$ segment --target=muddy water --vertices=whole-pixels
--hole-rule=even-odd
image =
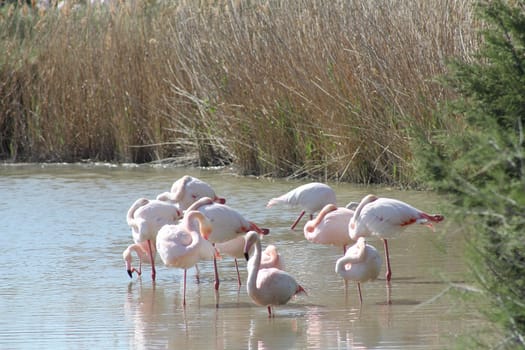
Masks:
[[[304,183],[239,177],[225,170],[173,169],[146,167],[97,165],[13,165],[0,167],[0,220],[2,231],[0,235],[0,348],[5,349],[31,348],[76,349],[109,348],[275,349],[449,349],[457,338],[467,333],[480,322],[473,313],[465,312],[449,294],[439,295],[453,283],[461,283],[465,267],[461,259],[462,248],[457,239],[461,234],[451,225],[439,224],[435,233],[424,227],[411,227],[402,235],[389,241],[393,278],[389,287],[384,278],[384,266],[379,280],[363,285],[363,305],[359,304],[356,285],[350,282],[347,287],[334,271],[335,260],[343,254],[339,248],[306,242],[300,228],[292,232],[289,228],[298,213],[297,209],[282,207],[264,208],[269,199]],[[157,281],[153,283],[146,264],[142,277],[130,279],[126,273],[121,253],[132,240],[125,218],[127,208],[139,197],[154,198],[158,193],[169,190],[173,181],[185,174],[193,175],[212,184],[219,195],[227,198],[228,204],[256,223],[271,230],[262,245],[275,244],[286,261],[286,268],[307,290],[308,295],[301,295],[285,306],[276,308],[276,318],[269,319],[265,308],[254,305],[245,290],[246,266],[245,261],[239,261],[243,286],[238,286],[233,259],[225,258],[218,263],[222,282],[217,296],[213,291],[213,265],[208,262],[200,263],[200,280],[195,279],[195,270],[188,270],[187,306],[182,308],[182,270],[164,268],[158,259]],[[369,192],[401,199],[429,212],[438,211],[438,198],[430,193],[359,187],[346,184],[331,184],[337,192],[339,204],[356,201]],[[382,253],[382,241],[370,241]]]

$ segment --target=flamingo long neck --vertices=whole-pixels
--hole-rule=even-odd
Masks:
[[[189,232],[192,238],[192,242],[188,248],[195,246],[199,243],[203,236],[210,232],[212,228],[210,223],[208,219],[201,212],[195,211],[190,211],[185,218],[185,225]],[[198,226],[198,232],[193,228],[191,224],[193,220],[197,220]]]
[[[256,281],[257,283],[258,272],[260,267],[262,255],[261,250],[261,244],[259,239],[258,238],[255,242],[255,247],[254,258],[253,256],[254,262],[252,266],[251,264],[251,269],[249,270],[248,275],[247,286],[248,292],[257,290],[257,286]]]

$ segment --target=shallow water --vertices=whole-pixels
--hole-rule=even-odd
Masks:
[[[479,323],[475,315],[461,309],[450,295],[438,296],[453,283],[460,283],[465,268],[460,257],[463,251],[456,238],[462,233],[452,231],[453,225],[438,224],[435,233],[424,227],[411,227],[400,236],[389,241],[393,275],[390,288],[384,280],[384,265],[379,280],[363,284],[363,305],[359,304],[356,285],[350,282],[347,288],[334,271],[335,260],[343,254],[339,248],[306,242],[301,229],[288,229],[298,213],[297,209],[283,207],[265,208],[266,201],[305,182],[238,177],[225,170],[171,169],[147,167],[95,165],[6,165],[0,167],[0,213],[2,232],[0,236],[0,330],[0,348],[5,349],[31,348],[76,349],[110,348],[261,349],[449,349],[457,338]],[[154,198],[158,193],[169,190],[173,181],[187,173],[211,183],[218,194],[226,198],[228,204],[262,227],[271,228],[262,245],[275,244],[286,261],[286,268],[307,290],[308,295],[301,295],[286,305],[275,309],[276,317],[269,319],[266,308],[256,306],[247,295],[244,284],[238,287],[233,260],[227,257],[218,262],[222,282],[217,296],[213,288],[213,266],[211,262],[200,262],[200,283],[195,279],[195,270],[188,270],[187,306],[182,308],[182,270],[168,269],[157,258],[157,281],[152,283],[149,265],[143,266],[143,277],[130,279],[125,270],[121,252],[131,243],[131,234],[125,218],[129,206],[139,197]],[[429,193],[354,186],[347,184],[330,184],[336,190],[339,204],[356,201],[369,192],[401,199],[429,212],[438,212],[438,197]],[[246,280],[245,261],[240,262],[242,280]],[[382,241],[371,242],[383,254]]]

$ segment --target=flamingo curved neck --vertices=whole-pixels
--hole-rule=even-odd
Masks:
[[[260,267],[262,255],[261,254],[261,244],[259,239],[258,238],[255,242],[255,249],[254,256],[251,258],[255,260],[252,266],[251,264],[251,268],[248,272],[248,279],[247,284],[248,292],[250,293],[253,291],[257,291],[257,283],[258,272]]]

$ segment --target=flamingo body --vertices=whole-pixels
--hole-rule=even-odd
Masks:
[[[269,244],[262,253],[259,269],[275,268],[281,270],[285,271],[285,265],[283,257],[279,253],[276,246]],[[255,263],[255,259],[250,259],[248,262],[248,269]]]
[[[188,210],[197,210],[203,213],[210,221],[212,225],[212,231],[204,238],[213,243],[222,243],[233,239],[242,235],[250,230],[254,230],[261,234],[268,234],[269,230],[260,228],[255,224],[248,220],[236,210],[224,204],[216,203],[210,198],[204,197],[192,204]]]
[[[382,263],[382,259],[376,248],[366,243],[364,237],[359,237],[356,243],[349,248],[343,257],[338,259],[335,266],[335,272],[340,275],[343,279],[348,280],[355,281],[358,283],[360,300],[362,301],[360,283],[376,280],[379,275]]]
[[[349,223],[349,231],[350,237],[354,240],[361,236],[378,236],[381,238],[387,238],[403,231],[409,226],[413,224],[422,224],[432,228],[432,222],[440,222],[445,218],[441,215],[432,215],[424,212],[406,203],[396,199],[388,198],[380,198],[374,195],[367,195],[360,203]]]
[[[178,205],[158,200],[148,200],[140,197],[128,210],[127,219],[127,224],[131,227],[133,238],[136,243],[142,242],[148,240],[155,240],[157,233],[161,227],[167,224],[172,224],[176,222],[182,217],[182,213]]]
[[[355,211],[342,207],[337,207],[333,204],[327,204],[314,219],[307,222],[304,227],[304,236],[309,241],[320,244],[340,246],[345,247],[355,241],[348,235],[348,225]]]
[[[272,268],[260,269],[262,255],[260,238],[256,232],[250,231],[245,236],[246,240],[245,251],[246,256],[248,257],[248,253],[252,246],[255,245],[255,255],[250,259],[254,260],[253,264],[249,264],[248,270],[247,291],[254,303],[261,306],[267,306],[270,318],[272,315],[272,307],[278,305],[285,305],[295,295],[304,291],[303,287],[299,285],[293,276],[286,272],[276,268]]]
[[[170,192],[165,192],[158,195],[156,199],[161,200],[174,202],[179,204],[181,210],[186,210],[197,200],[204,197],[208,197],[217,202],[224,204],[226,199],[217,196],[213,188],[207,183],[197,178],[188,175],[187,174],[173,183]]]
[[[267,204],[267,208],[271,208],[275,205],[282,204],[294,207],[300,207],[302,211],[299,216],[291,227],[293,230],[297,224],[305,213],[309,213],[312,219],[313,214],[321,210],[326,204],[336,204],[336,195],[333,189],[329,186],[325,184],[316,182],[306,184],[302,185],[278,197],[270,199]]]

